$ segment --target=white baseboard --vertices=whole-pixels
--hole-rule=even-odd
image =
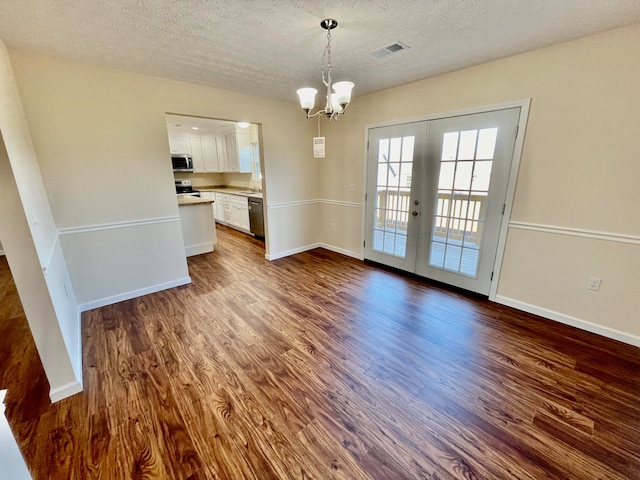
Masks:
[[[638,347],[640,347],[640,337],[574,317],[541,307],[503,296],[497,295],[495,298],[495,302],[545,318],[609,338]]]
[[[68,397],[78,393],[82,392],[83,388],[82,383],[77,381],[73,381],[55,388],[51,389],[49,395],[52,403],[54,403]]]
[[[0,250],[0,256],[4,256],[5,254],[4,250]]]
[[[321,243],[317,246],[331,251],[337,253],[353,258],[360,260],[364,260],[364,258],[360,252],[355,252],[337,247],[325,243]]]
[[[191,283],[191,277],[185,277],[180,279],[128,292],[113,296],[100,299],[79,305],[80,312],[83,312],[108,305],[135,298],[145,295],[184,285]]]
[[[214,251],[214,244],[211,242],[201,244],[188,246],[189,247],[185,247],[185,252],[187,257],[200,254],[212,252]]]
[[[294,249],[273,254],[265,254],[265,258],[270,261],[276,260],[282,258],[314,249],[322,245],[318,243],[314,243],[316,244],[311,244]]]
[[[324,243],[316,243],[290,250],[269,255],[270,254],[265,254],[265,258],[270,261],[276,260],[282,258],[300,253],[318,248],[322,248],[350,257],[361,260],[363,260],[363,258],[359,252],[355,252],[337,247]]]

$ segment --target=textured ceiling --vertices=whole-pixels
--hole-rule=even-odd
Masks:
[[[295,90],[303,85],[321,88],[319,68],[326,37],[318,22],[327,17],[338,19],[339,27],[332,34],[334,81],[349,80],[355,82],[354,96],[378,90],[624,25],[640,22],[640,0],[353,0],[325,2],[311,0],[267,1],[227,0],[0,0],[0,36],[9,47],[20,48],[165,77],[282,99],[296,100]],[[372,57],[369,52],[395,41],[404,42],[410,49],[382,59]]]

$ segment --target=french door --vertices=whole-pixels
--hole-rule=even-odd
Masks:
[[[365,234],[365,258],[374,261],[486,295],[490,288],[515,141],[520,108],[502,110],[370,129],[367,169],[367,192]]]

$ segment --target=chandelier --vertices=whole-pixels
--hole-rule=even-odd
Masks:
[[[351,99],[351,91],[355,84],[349,81],[343,81],[332,84],[331,71],[332,71],[331,54],[331,30],[337,27],[338,23],[335,19],[324,19],[320,24],[322,28],[327,31],[327,42],[322,59],[321,70],[323,84],[326,86],[327,90],[325,107],[312,114],[310,113],[314,106],[317,89],[313,88],[301,88],[297,90],[301,106],[308,118],[312,118],[324,113],[327,118],[338,120],[338,116],[344,112]]]

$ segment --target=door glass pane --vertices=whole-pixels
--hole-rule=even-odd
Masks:
[[[399,185],[401,188],[405,188],[410,190],[411,186],[412,174],[412,168],[413,166],[411,162],[407,163],[401,163],[400,166]]]
[[[413,160],[414,143],[415,139],[414,137],[403,137],[403,141],[402,154],[401,161],[406,164],[412,164]]]
[[[454,190],[470,190],[472,176],[473,166],[473,162],[456,162],[457,166],[455,174]]]
[[[384,245],[383,249],[385,253],[392,254],[393,254],[394,250],[395,242],[395,234],[390,233],[385,231],[384,236]]]
[[[460,272],[469,276],[475,276],[477,267],[479,250],[463,248],[462,253],[460,267]]]
[[[478,160],[482,160],[493,159],[494,155],[495,148],[498,128],[488,128],[486,129],[481,129],[479,132],[477,152],[475,158]]]
[[[480,233],[479,227],[482,223],[475,221],[467,221],[467,227],[464,233],[464,247],[472,249],[479,249],[480,243]]]
[[[379,150],[378,157],[377,194],[374,223],[375,227],[373,233],[373,250],[400,257],[404,259],[406,255],[407,233],[410,204],[410,193],[412,177],[415,136],[379,139],[378,146]]]
[[[443,139],[443,149],[442,153],[441,160],[444,161],[456,160],[457,156],[457,152],[459,132],[449,132],[444,134]]]
[[[439,182],[438,189],[444,189],[451,190],[453,187],[453,183],[455,171],[455,163],[450,162],[444,163],[441,163],[439,178]]]
[[[380,187],[384,187],[387,185],[388,165],[387,163],[379,163],[378,166],[377,185]]]
[[[389,162],[400,162],[401,156],[402,138],[392,138],[390,142],[390,149]]]
[[[391,187],[398,187],[400,180],[400,163],[387,163],[388,172],[388,176],[387,185]]]
[[[437,267],[442,268],[444,264],[444,256],[446,245],[443,243],[437,242],[433,242],[431,246],[430,259],[430,265]]]
[[[475,156],[476,139],[478,131],[476,130],[469,130],[460,132],[460,141],[459,150],[457,158],[459,160],[473,160]]]
[[[491,175],[492,165],[493,161],[476,161],[474,167],[472,184],[471,185],[471,189],[477,191],[488,191],[489,189]]]
[[[455,271],[460,271],[460,265],[462,250],[463,249],[459,246],[448,244],[446,247],[444,266],[445,269]]]

